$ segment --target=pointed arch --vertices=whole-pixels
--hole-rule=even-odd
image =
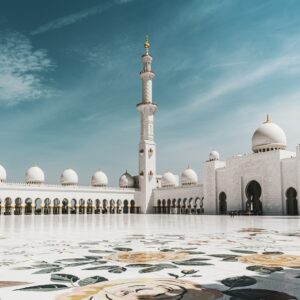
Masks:
[[[48,198],[47,197],[44,201],[44,214],[47,215],[51,213],[50,208],[51,204],[51,200]]]
[[[93,203],[92,199],[88,199],[87,202],[87,209],[86,207],[87,214],[92,214],[93,212]]]
[[[128,212],[128,203],[129,205],[128,200],[124,200],[124,204],[123,211],[124,214],[128,214],[129,210]]]
[[[71,201],[71,205],[70,212],[72,214],[76,214],[77,212],[77,199],[73,198]]]
[[[25,201],[25,215],[31,215],[32,213],[32,202],[33,202],[31,198],[26,198]]]
[[[34,214],[37,215],[41,215],[42,211],[42,202],[41,198],[36,198],[35,201],[35,209]]]
[[[298,215],[298,208],[297,193],[296,189],[292,187],[289,187],[286,191],[286,211],[287,215]]]
[[[15,205],[14,214],[17,215],[21,215],[22,213],[22,199],[19,197],[18,196],[15,200]]]
[[[101,204],[100,199],[96,199],[95,202],[95,209],[94,213],[96,214],[100,214],[100,210]]]
[[[69,200],[66,198],[65,197],[62,201],[62,214],[68,214],[69,210]]]
[[[134,214],[135,212],[135,201],[132,199],[130,202],[130,214]]]
[[[60,200],[57,198],[56,197],[53,201],[53,214],[55,214],[55,215],[60,213]]]

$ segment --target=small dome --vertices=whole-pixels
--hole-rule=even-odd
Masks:
[[[25,180],[27,184],[40,184],[44,182],[45,180],[45,178],[43,170],[37,166],[31,166],[27,171],[25,176]]]
[[[270,151],[280,149],[284,150],[286,147],[287,142],[286,140],[286,136],[283,130],[277,125],[269,120],[269,118],[267,115],[267,120],[258,128],[257,128],[252,137],[252,149],[254,153],[261,152]]]
[[[176,178],[174,174],[170,172],[167,172],[163,174],[161,181],[162,187],[175,187],[177,185]]]
[[[210,152],[209,157],[209,161],[214,161],[219,160],[220,156],[218,152],[214,150]]]
[[[63,185],[77,185],[78,183],[78,176],[76,172],[73,169],[69,168],[65,170],[64,170],[62,174],[61,173],[60,182]]]
[[[1,165],[0,166],[0,182],[2,182],[6,181],[7,175],[5,168]]]
[[[108,179],[105,173],[99,170],[100,171],[96,171],[92,177],[91,182],[92,186],[96,186],[100,187],[103,186],[107,186],[108,183]]]
[[[126,171],[126,172],[121,175],[119,179],[119,187],[124,188],[133,188],[134,186],[134,180],[132,176]]]
[[[196,173],[193,169],[189,168],[188,168],[182,172],[181,177],[181,184],[184,185],[194,185],[198,183],[198,177]]]

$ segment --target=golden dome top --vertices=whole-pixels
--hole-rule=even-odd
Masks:
[[[149,38],[147,33],[146,35],[146,39],[144,44],[144,48],[147,49],[150,47]]]

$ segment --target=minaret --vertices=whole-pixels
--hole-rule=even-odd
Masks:
[[[150,43],[149,45],[148,34],[144,44],[145,52],[142,56],[143,69],[140,73],[140,77],[142,81],[142,101],[136,106],[141,115],[141,125],[139,149],[139,184],[141,191],[141,213],[151,212],[153,206],[148,202],[151,200],[152,190],[156,188],[157,185],[156,180],[156,146],[154,140],[154,114],[157,109],[157,105],[152,102],[152,81],[154,77],[154,74],[151,69],[152,57],[149,52]]]

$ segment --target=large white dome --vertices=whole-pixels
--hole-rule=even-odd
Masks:
[[[27,171],[25,176],[25,180],[27,184],[40,184],[44,182],[45,180],[44,172],[43,171],[40,167],[36,166],[31,166]]]
[[[7,175],[5,168],[1,165],[0,166],[0,182],[2,182],[6,181]]]
[[[277,125],[269,120],[268,116],[267,119],[259,128],[257,128],[252,137],[252,149],[254,153],[261,152],[270,151],[280,149],[284,150],[286,147],[287,142],[286,140],[286,136],[283,130]]]
[[[195,171],[189,167],[183,171],[181,175],[181,184],[184,185],[194,185],[198,183],[198,177]]]
[[[177,185],[176,178],[174,174],[168,171],[169,172],[167,172],[163,174],[161,182],[163,188],[164,187],[175,187]]]
[[[62,174],[61,173],[60,182],[63,185],[77,185],[78,183],[78,176],[76,172],[73,169],[69,168],[65,170],[64,170]]]
[[[108,179],[105,173],[99,170],[97,171],[96,171],[92,177],[91,182],[92,186],[97,186],[99,187],[103,186],[107,186],[108,182]]]
[[[119,187],[124,188],[133,188],[134,186],[134,180],[132,176],[126,171],[125,173],[120,176],[119,181]]]

